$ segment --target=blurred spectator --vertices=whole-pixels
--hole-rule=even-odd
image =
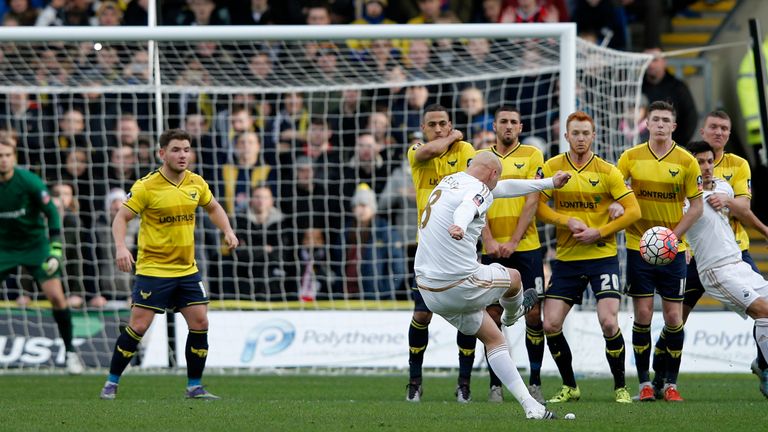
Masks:
[[[187,4],[188,8],[184,10],[176,16],[175,25],[230,25],[230,19],[229,11],[224,7],[217,7],[213,0],[187,0]]]
[[[132,114],[121,114],[117,122],[112,139],[111,147],[123,145],[126,146],[137,147],[141,133],[141,130],[136,117]]]
[[[39,15],[35,23],[36,26],[94,26],[98,25],[98,20],[96,17],[95,3],[91,0],[51,0]]]
[[[528,23],[559,22],[559,12],[554,6],[544,7],[539,4],[538,0],[516,0],[516,2],[511,2],[504,6],[500,14],[498,22],[503,23]]]
[[[351,199],[356,190],[357,186],[361,183],[365,183],[377,193],[383,190],[387,180],[388,172],[388,168],[383,157],[380,153],[381,149],[381,145],[375,141],[374,136],[366,133],[358,136],[355,148],[355,155],[345,163],[343,170],[343,183],[342,190],[345,201]]]
[[[232,24],[237,25],[261,25],[276,24],[274,21],[274,16],[268,0],[250,0],[247,9],[247,13],[235,13],[233,9],[232,20]]]
[[[363,0],[362,5],[358,18],[353,21],[352,24],[366,25],[387,24],[396,24],[396,22],[386,17],[384,13],[387,4],[387,0]],[[350,49],[363,53],[369,50],[372,41],[367,40],[347,40],[347,44]],[[400,50],[403,46],[402,41],[389,39],[393,48]]]
[[[58,134],[54,135],[48,135],[45,140],[43,148],[36,154],[30,153],[30,161],[32,165],[42,164],[46,177],[52,179],[59,178],[58,172],[60,168],[60,163],[66,158],[65,153],[70,149],[75,148],[87,151],[91,151],[90,143],[85,133],[85,123],[83,113],[76,109],[69,109],[60,115],[58,125]]]
[[[223,130],[217,131],[219,135],[219,143],[215,162],[219,164],[232,163],[234,160],[234,154],[236,150],[237,140],[239,136],[245,133],[255,131],[254,124],[249,108],[242,104],[232,105],[229,111],[227,128]]]
[[[129,84],[148,84],[150,80],[149,56],[146,50],[141,49],[132,53],[130,63],[126,64],[123,69],[122,78]]]
[[[417,2],[419,13],[414,17],[410,18],[407,22],[407,24],[431,24],[437,21],[441,14],[441,0],[417,0]]]
[[[339,199],[340,191],[334,195],[327,192],[325,185],[315,180],[315,165],[312,159],[306,156],[301,156],[294,162],[292,170],[293,174],[292,178],[281,182],[279,196],[278,205],[289,220],[289,225],[299,231],[290,231],[285,234],[289,237],[285,240],[290,244],[300,244],[301,238],[297,235],[305,229],[315,226],[323,226],[336,235],[341,222],[342,207]]]
[[[402,158],[405,151],[403,147],[403,140],[397,139],[391,135],[393,129],[391,125],[392,121],[388,113],[383,111],[375,111],[369,115],[366,130],[372,135],[375,141],[381,148],[380,152],[386,165],[388,171],[392,169],[392,165],[397,165]],[[402,130],[401,127],[395,127],[394,130]]]
[[[65,287],[66,292],[70,293],[67,299],[70,307],[80,307],[84,302],[83,297],[77,294],[81,292],[80,282],[83,276],[78,264],[81,259],[80,249],[82,248],[78,231],[82,228],[79,216],[79,202],[75,199],[73,186],[67,183],[59,182],[50,187],[51,198],[57,208],[61,221],[61,234],[64,252],[64,264],[62,281]]]
[[[239,246],[234,253],[234,263],[238,280],[237,292],[243,299],[256,300],[270,300],[270,294],[280,294],[279,282],[284,279],[285,272],[282,267],[282,261],[283,247],[281,239],[285,217],[281,211],[274,206],[274,199],[271,190],[265,185],[252,189],[252,196],[249,203],[244,210],[237,213],[234,218],[233,228],[239,240]]]
[[[107,0],[101,2],[96,10],[96,15],[99,26],[119,26],[122,24],[123,12],[115,1]]]
[[[134,182],[142,175],[140,171],[136,153],[136,148],[130,145],[118,144],[117,146],[110,149],[110,156],[107,174],[107,180],[110,190],[115,188],[125,190],[130,190]]]
[[[261,145],[258,135],[253,132],[244,132],[236,137],[235,152],[235,163],[222,165],[221,170],[221,184],[217,195],[222,205],[231,216],[237,213],[244,213],[247,209],[254,189],[261,186],[273,186],[275,175],[269,165],[263,163],[261,159]]]
[[[341,168],[341,162],[340,155],[337,149],[332,145],[331,140],[333,133],[325,119],[321,117],[313,117],[310,122],[307,132],[306,146],[302,149],[296,148],[294,154],[305,155],[311,158],[314,164],[314,172],[315,180],[323,185],[330,196],[339,196],[341,191],[339,187],[338,181]]]
[[[377,216],[376,194],[365,184],[360,184],[352,198],[352,206],[354,218],[345,229],[346,233],[343,254],[340,258],[344,270],[343,289],[346,298],[375,300],[394,299],[397,291],[401,288],[406,273],[403,244],[397,231],[392,228],[387,221]]]
[[[3,16],[3,20],[11,19],[15,19],[19,26],[31,26],[35,25],[38,16],[40,12],[39,5],[37,7],[31,4],[30,5],[30,0],[7,0],[8,9]],[[34,2],[38,4],[42,2]]]
[[[625,140],[625,144],[632,145],[648,141],[649,137],[649,133],[647,125],[647,115],[648,99],[644,96],[642,96],[641,103],[637,110],[633,107],[629,108],[629,113],[625,115],[625,118],[622,118],[619,123],[619,129],[623,135]]]
[[[406,142],[408,135],[414,132],[421,130],[421,122],[422,112],[429,99],[429,89],[425,86],[417,85],[406,88],[405,97],[405,105],[394,109],[392,117],[392,125],[394,125],[394,130],[398,133],[395,138],[398,143],[402,143]],[[401,147],[397,153],[391,160],[402,157],[405,149]]]
[[[254,81],[254,84],[263,85],[274,79],[274,71],[272,59],[270,57],[268,52],[264,51],[261,51],[254,54],[250,59],[248,65],[249,78]]]
[[[516,9],[523,8],[528,11],[534,10],[531,3],[543,10],[548,20],[543,22],[567,22],[570,20],[569,7],[577,0],[537,0],[533,1],[527,0],[503,0],[498,3],[502,3],[501,9],[505,11],[501,13],[510,13]],[[515,22],[513,21],[502,21],[505,22]],[[496,14],[498,18],[501,14]],[[536,22],[541,22],[543,21],[533,21]]]
[[[460,111],[455,115],[454,127],[464,132],[468,138],[478,134],[482,131],[493,131],[493,114],[488,112],[484,97],[481,91],[474,87],[470,87],[461,91],[459,103],[460,107]]]
[[[307,25],[328,25],[332,24],[331,14],[331,10],[328,4],[323,2],[315,2],[309,4],[305,9],[305,19]]]
[[[313,59],[313,64],[315,69],[326,82],[333,84],[338,83],[343,77],[339,69],[339,64],[341,61],[339,57],[338,49],[334,43],[324,43],[319,45],[317,50]],[[323,102],[326,106],[330,101],[338,100],[338,97],[334,97],[329,95],[328,99]]]
[[[99,277],[99,295],[87,301],[90,307],[106,307],[111,303],[116,308],[125,308],[129,300],[131,288],[131,275],[121,271],[116,267],[114,253],[115,249],[111,226],[115,216],[127,197],[127,193],[121,189],[112,189],[106,196],[103,210],[99,211],[96,220],[95,230],[97,242],[97,253]],[[139,218],[135,218],[127,224],[125,243],[129,250],[135,253],[140,222]]]
[[[630,48],[629,43],[629,36],[627,18],[622,4],[613,0],[577,0],[573,18],[577,25],[578,33],[592,33],[596,35],[598,44],[610,47],[614,49],[623,50]]]
[[[429,40],[423,39],[415,39],[409,41],[406,58],[406,73],[410,79],[424,79],[429,78],[433,69],[431,66],[431,44]]]
[[[378,196],[378,205],[379,215],[388,219],[391,225],[397,229],[401,237],[408,246],[413,246],[414,255],[418,228],[418,217],[416,201],[416,193],[412,178],[410,164],[406,158],[401,163],[388,177],[384,188]],[[421,142],[421,138],[414,138],[410,143],[415,144]]]
[[[392,41],[389,39],[376,39],[371,41],[366,54],[366,62],[368,66],[374,74],[382,75],[399,65],[400,55],[400,50],[394,47]]]
[[[192,149],[198,153],[196,159],[199,164],[196,168],[196,172],[201,175],[215,188],[218,183],[217,171],[218,165],[216,161],[216,146],[213,138],[210,133],[210,126],[208,121],[205,116],[199,113],[188,113],[184,121],[182,128],[188,132],[192,139]]]
[[[149,0],[131,0],[127,5],[123,17],[123,25],[128,26],[144,26],[148,25],[148,12],[147,12]]]
[[[44,133],[50,129],[49,121],[45,119],[40,103],[30,98],[29,93],[9,93],[6,97],[7,102],[0,105],[0,130],[11,130],[23,138],[23,145],[17,149],[17,158],[19,165],[28,165],[32,163],[30,152],[32,150],[39,153]],[[37,159],[40,155],[32,157]]]
[[[325,239],[324,231],[319,228],[311,227],[302,231],[299,237],[299,246],[295,247],[286,254],[287,284],[286,288],[287,298],[291,299],[295,297],[307,302],[318,300],[325,300],[339,296],[334,294],[333,286],[340,280],[330,265],[331,261]]]
[[[332,129],[339,132],[335,136],[337,145],[341,154],[342,159],[346,160],[354,154],[354,146],[356,141],[357,133],[364,128],[368,118],[365,113],[370,112],[370,107],[367,101],[363,97],[361,89],[344,89],[341,93],[341,100],[337,113],[329,112],[329,117],[333,120]]]
[[[91,217],[101,210],[99,198],[103,197],[106,192],[104,181],[94,181],[93,171],[94,167],[89,157],[90,153],[84,149],[78,148],[69,148],[66,153],[64,168],[60,176],[54,177],[73,186],[75,196],[78,200],[81,216],[84,226],[91,226],[92,221]]]
[[[481,4],[482,11],[476,19],[475,21],[478,23],[498,23],[500,19],[502,8],[502,0],[482,0],[482,6]]]
[[[496,142],[496,137],[494,132],[486,130],[483,130],[472,136],[471,142],[476,150],[480,150],[489,148],[493,146]]]
[[[279,153],[289,151],[294,148],[301,148],[306,142],[306,135],[309,124],[309,113],[304,104],[304,97],[302,93],[296,92],[292,92],[284,95],[282,103],[282,108],[275,117],[273,134],[274,140],[277,144],[277,149]]]
[[[698,113],[691,92],[685,83],[674,76],[667,70],[667,63],[660,48],[648,48],[644,52],[655,56],[646,70],[642,86],[642,92],[647,98],[650,103],[657,101],[667,101],[673,105],[677,113],[676,120],[677,126],[672,135],[673,140],[680,145],[687,145],[693,136],[698,122]]]

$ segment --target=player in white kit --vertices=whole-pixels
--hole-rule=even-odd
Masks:
[[[489,151],[477,155],[467,170],[444,178],[435,188],[431,194],[419,225],[419,241],[414,266],[417,285],[428,308],[443,317],[463,333],[476,336],[485,344],[488,362],[504,384],[523,407],[528,419],[550,419],[556,416],[530,396],[526,386],[509,354],[504,336],[486,311],[486,306],[498,300],[503,308],[502,323],[509,326],[525,312],[521,310],[523,296],[520,275],[516,270],[506,268],[498,264],[482,265],[478,263],[476,251],[477,241],[486,222],[485,215],[494,198],[521,196],[537,191],[563,186],[571,176],[560,171],[550,178],[538,180],[520,180],[514,179],[497,182],[502,168],[499,159]]]
[[[748,316],[755,320],[754,336],[758,347],[768,359],[768,282],[759,274],[753,271],[749,264],[742,260],[742,254],[729,223],[729,216],[727,206],[717,211],[710,205],[705,205],[703,214],[688,231],[686,236],[696,258],[698,273],[702,284],[709,295],[721,302],[744,318]],[[733,199],[734,191],[726,181],[714,177],[714,152],[710,145],[703,141],[689,143],[689,149],[697,160],[701,168],[705,201],[709,202],[710,198],[717,194],[725,194]],[[768,386],[764,385],[767,377],[761,377],[760,391],[768,398]],[[768,370],[761,373],[768,374]]]

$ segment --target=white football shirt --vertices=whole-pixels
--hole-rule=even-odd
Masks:
[[[494,198],[488,187],[476,178],[463,172],[444,177],[430,195],[419,225],[419,242],[416,254],[414,267],[417,278],[427,278],[419,280],[419,284],[436,288],[441,285],[431,286],[428,280],[450,282],[460,280],[470,276],[478,269],[477,254],[477,241],[485,224],[485,215]],[[465,201],[475,209],[474,217],[467,226],[462,240],[454,240],[447,230],[454,223],[454,214],[461,204]]]
[[[460,172],[443,178],[430,195],[419,225],[419,242],[416,254],[414,268],[419,285],[434,288],[441,288],[448,284],[467,278],[476,272],[479,267],[477,259],[477,241],[486,222],[486,212],[492,203],[495,194],[499,197],[513,197],[552,188],[553,184],[552,178],[533,180],[512,179],[500,181],[492,193],[485,184],[465,172]],[[462,240],[454,240],[447,230],[453,223],[462,226],[465,232]]]
[[[723,180],[715,178],[715,185],[713,190],[705,190],[703,194],[704,204],[704,210],[702,215],[686,233],[687,241],[693,249],[697,267],[699,273],[716,266],[742,261],[741,252],[729,223],[729,212],[726,207],[720,211],[715,211],[707,202],[707,198],[714,193],[726,194],[733,199],[735,193],[729,184]],[[684,211],[687,212],[690,204],[686,201]]]

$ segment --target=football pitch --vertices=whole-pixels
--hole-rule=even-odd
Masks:
[[[682,375],[679,383],[685,402],[674,404],[661,401],[623,405],[612,402],[612,380],[591,378],[578,381],[583,395],[580,401],[549,406],[561,418],[555,421],[524,420],[521,408],[506,391],[504,404],[487,403],[488,376],[476,376],[472,381],[473,402],[461,406],[454,399],[455,376],[425,376],[423,402],[415,404],[404,401],[406,376],[294,375],[210,375],[204,380],[211,391],[223,397],[220,401],[184,400],[183,395],[184,375],[125,375],[116,401],[101,401],[97,396],[105,377],[93,375],[74,377],[59,375],[0,375],[0,430],[9,431],[73,430],[82,431],[140,430],[187,431],[388,431],[494,431],[498,430],[646,431],[766,430],[768,422],[768,401],[759,393],[757,378],[746,373],[731,375]],[[559,379],[544,377],[545,397],[559,388]],[[576,413],[576,420],[561,419],[568,412]],[[630,378],[630,391],[636,392],[637,384]]]

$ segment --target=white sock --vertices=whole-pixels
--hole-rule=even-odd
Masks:
[[[487,360],[490,366],[505,386],[512,394],[519,403],[527,410],[530,404],[529,399],[539,405],[531,396],[508,351],[508,347],[505,343],[487,352]]]
[[[523,290],[522,288],[512,297],[506,297],[502,296],[499,300],[500,305],[509,313],[515,313],[522,303],[523,297]]]
[[[755,338],[758,348],[766,359],[768,359],[768,318],[759,318],[755,320]]]

